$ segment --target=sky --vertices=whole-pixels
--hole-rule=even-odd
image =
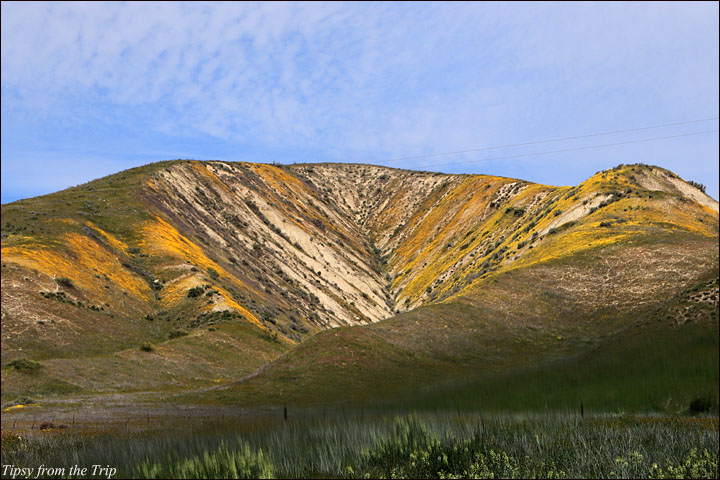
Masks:
[[[337,3],[51,2],[2,2],[1,135],[2,203],[56,191],[138,165],[175,158],[279,163],[354,162],[450,173],[484,173],[555,185],[576,185],[599,171],[624,163],[643,163],[663,166],[684,178],[705,184],[710,195],[718,199],[718,2],[490,3]],[[502,146],[580,136],[584,138],[506,147]],[[658,126],[662,127],[603,135],[594,134]]]

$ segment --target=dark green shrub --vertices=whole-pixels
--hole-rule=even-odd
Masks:
[[[576,221],[569,221],[559,226],[558,229],[560,231],[566,230],[576,224]]]
[[[704,396],[702,397],[697,397],[691,401],[689,406],[688,413],[693,415],[710,412],[716,404],[710,396]]]
[[[31,360],[22,358],[24,359],[16,359],[6,364],[9,367],[21,372],[28,373],[36,372],[42,368],[42,364],[38,362]]]
[[[153,347],[150,343],[146,342],[140,346],[140,350],[146,352],[151,352],[155,349]]]
[[[698,189],[702,192],[705,193],[706,191],[706,186],[700,183],[691,180],[686,183],[688,183]]]
[[[204,292],[205,288],[202,286],[197,286],[188,290],[187,297],[190,298],[194,298],[200,296]]]
[[[58,285],[63,286],[68,288],[72,288],[74,287],[74,283],[73,282],[70,278],[66,277],[59,277],[55,278],[55,281]]]
[[[525,211],[523,208],[508,207],[505,211],[506,214],[512,214],[515,216],[520,216],[524,215]]]
[[[207,270],[209,275],[212,279],[216,280],[219,278],[219,274],[216,270],[211,267],[210,266]]]
[[[179,338],[180,337],[186,336],[190,333],[189,332],[183,329],[174,329],[168,334],[169,339]]]
[[[267,220],[261,212],[257,204],[251,199],[245,199],[245,204],[266,224]]]

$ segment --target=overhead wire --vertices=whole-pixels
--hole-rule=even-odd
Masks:
[[[404,157],[382,160],[377,160],[378,163],[384,163],[414,159],[426,158],[476,152],[481,151],[532,145],[539,144],[586,138],[638,131],[661,128],[665,127],[692,124],[716,120],[720,117],[710,117],[712,118],[699,119],[681,122],[677,122],[658,125],[618,130],[596,133],[550,139],[488,147],[481,147],[457,151]]]
[[[574,151],[584,150],[614,146],[647,142],[661,140],[684,137],[709,133],[718,132],[718,129],[709,130],[676,135],[648,138],[637,140],[604,144],[588,146],[554,150],[542,152],[537,152],[507,156],[496,157],[474,160],[420,166],[419,168],[423,168],[445,166],[473,163],[478,163],[496,160],[518,158],[530,156],[535,156]]]
[[[381,163],[444,156],[522,146],[601,136],[660,128],[664,127],[685,125],[715,120],[719,117],[710,118],[628,129],[619,130],[559,138],[511,144],[499,146],[487,147],[456,151],[376,161],[376,163]],[[603,144],[528,153],[493,157],[481,159],[415,166],[422,169],[446,166],[487,162],[492,161],[546,155],[556,153],[560,153],[631,144],[644,143],[654,141],[685,137],[717,132],[717,129],[633,140]],[[141,185],[124,187],[96,188],[88,189],[86,185],[81,184],[67,189],[82,189],[88,192],[114,192],[135,190]],[[58,203],[84,204],[93,200],[66,200]]]

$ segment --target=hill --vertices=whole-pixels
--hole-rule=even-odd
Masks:
[[[340,381],[351,398],[358,399],[387,392],[457,381],[589,354],[647,323],[662,325],[662,332],[685,331],[689,323],[717,331],[718,203],[668,170],[644,165],[624,165],[597,174],[576,187],[553,187],[512,179],[479,175],[451,175],[348,164],[273,165],[179,160],[146,165],[60,192],[2,206],[2,368],[3,401],[33,395],[127,391],[180,391],[217,385],[219,389],[193,396],[194,400],[257,403],[293,401],[315,403],[331,398]],[[32,374],[11,365],[22,358],[41,363]]]

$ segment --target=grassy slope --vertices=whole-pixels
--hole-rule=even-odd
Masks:
[[[138,320],[151,311],[147,303],[153,296],[147,281],[136,277],[120,265],[128,257],[123,250],[136,239],[136,226],[146,220],[147,210],[138,200],[138,192],[146,176],[161,165],[156,164],[130,170],[53,194],[2,205],[3,259],[2,267],[3,289],[3,347],[3,363],[18,356],[18,348],[33,357],[42,358],[93,353],[127,347],[143,339],[161,335],[155,326]],[[44,292],[64,292],[71,300],[103,309],[98,311],[40,296]],[[74,287],[60,288],[53,280],[53,276],[72,278]],[[92,228],[98,241],[85,234],[85,227]],[[117,335],[107,335],[106,331],[114,331]],[[107,236],[99,232],[114,232]]]
[[[428,409],[454,409],[510,411],[577,410],[582,402],[587,411],[664,411],[674,413],[687,410],[690,400],[707,397],[717,406],[718,376],[718,322],[706,319],[680,326],[663,323],[644,324],[607,339],[599,339],[591,350],[531,365],[540,358],[529,355],[528,362],[520,367],[517,357],[513,357],[512,366],[489,373],[476,363],[458,363],[407,353],[390,344],[354,336],[338,334],[333,340],[341,340],[346,349],[327,339],[308,346],[323,350],[326,363],[335,353],[339,361],[321,364],[316,357],[303,358],[295,352],[289,359],[283,359],[258,377],[228,389],[208,394],[184,396],[186,400],[247,406],[267,404],[312,405],[338,404],[393,408]],[[359,330],[355,327],[344,330]]]
[[[458,383],[422,391],[397,403],[420,408],[454,408],[492,410],[541,411],[545,409],[578,411],[582,402],[586,412],[614,411],[641,412],[650,410],[674,413],[685,411],[694,398],[708,398],[717,406],[718,378],[718,324],[705,321],[676,327],[665,324],[652,324],[632,329],[602,343],[593,350],[572,358],[556,360],[536,366],[510,370],[494,376],[486,376],[467,383]]]
[[[195,253],[196,264],[204,258],[201,250],[168,225],[162,238],[154,238],[148,247],[148,225],[166,225],[156,220],[153,211],[144,200],[148,179],[158,170],[188,163],[175,161],[157,163],[129,170],[53,194],[2,205],[3,256],[2,271],[3,293],[2,403],[19,398],[82,392],[172,389],[220,383],[250,373],[286,350],[287,344],[276,340],[264,330],[252,326],[245,321],[246,311],[227,317],[208,313],[208,295],[189,299],[182,290],[172,306],[162,303],[161,296],[172,293],[153,284],[155,279],[166,280],[165,267],[185,261],[186,253]],[[43,367],[35,373],[25,373],[5,366],[9,360],[23,357],[41,361]],[[175,240],[182,242],[183,251],[168,254],[166,245]],[[167,340],[172,332],[183,329],[192,333],[188,336]],[[53,277],[70,277],[72,285],[58,285]],[[138,347],[145,342],[154,345],[154,352],[142,352]]]
[[[42,368],[35,372],[25,372],[6,367],[2,367],[3,402],[48,395],[60,395],[70,393],[89,393],[160,391],[174,391],[211,385],[221,385],[242,376],[250,374],[286,351],[287,345],[237,319],[218,320],[208,329],[196,329],[189,335],[152,344],[152,351],[146,352],[137,347],[98,355],[52,359],[42,362]]]
[[[460,406],[471,408],[510,409],[575,408],[583,400],[589,409],[618,409],[638,410],[687,407],[689,399],[717,391],[717,310],[712,304],[689,301],[693,288],[717,295],[717,257],[712,239],[682,234],[653,237],[651,241],[606,246],[525,268],[509,271],[490,278],[475,293],[441,304],[424,307],[370,326],[344,328],[320,333],[276,361],[259,376],[213,393],[184,397],[189,400],[245,405],[351,403],[416,407]],[[700,272],[682,282],[671,281],[675,273],[647,267],[649,259],[660,259],[666,266],[679,259],[671,253],[680,251],[691,256]],[[590,299],[584,303],[564,289],[571,280],[579,290],[600,291],[600,309]],[[639,301],[623,284],[644,281],[662,285]],[[638,277],[621,276],[600,286],[608,267],[624,262]],[[579,268],[587,278],[572,278]],[[614,296],[603,289],[620,291]],[[689,318],[693,323],[677,324]]]

